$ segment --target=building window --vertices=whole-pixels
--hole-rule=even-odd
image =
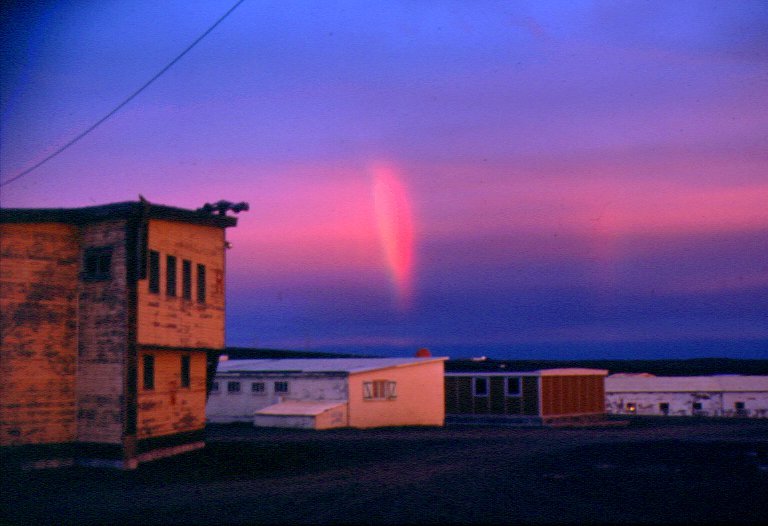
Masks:
[[[182,388],[186,388],[190,387],[191,380],[190,369],[190,356],[186,355],[181,356],[181,381],[180,383]]]
[[[143,389],[148,390],[153,390],[155,386],[155,357],[152,355],[143,355]]]
[[[630,402],[626,404],[626,412],[631,413],[636,413],[637,408],[636,403],[632,402]]]
[[[187,300],[191,300],[192,296],[192,270],[191,261],[186,259],[182,261],[182,298]]]
[[[89,248],[85,250],[83,266],[83,279],[97,281],[110,279],[111,275],[112,247],[100,247],[98,248]]]
[[[363,382],[363,398],[367,400],[379,400],[396,399],[396,382],[384,380],[373,380],[375,381]]]
[[[699,402],[694,402],[692,405],[692,409],[695,411],[700,411],[702,408],[702,404]]]
[[[665,402],[663,402],[659,404],[659,411],[664,415],[668,415],[669,413],[669,403]]]
[[[521,392],[521,379],[518,377],[507,377],[505,380],[505,396],[511,397],[520,396]]]
[[[252,382],[251,385],[251,393],[254,394],[258,395],[262,395],[266,393],[265,384],[264,382]]]
[[[218,381],[213,381],[211,385],[211,394],[218,394],[220,389]]]
[[[274,384],[274,392],[276,393],[280,393],[284,394],[289,392],[289,383],[286,381],[276,381]]]
[[[239,394],[241,391],[241,387],[240,382],[231,381],[227,383],[227,389],[229,394]]]
[[[197,301],[200,303],[206,303],[206,267],[202,264],[197,264]]]
[[[742,401],[738,401],[734,403],[734,407],[737,415],[740,416],[747,416],[747,412],[745,404],[746,403]]]
[[[473,395],[480,397],[488,396],[489,392],[488,383],[488,378],[481,377],[473,378]]]
[[[148,272],[148,282],[149,292],[152,293],[159,294],[160,290],[160,256],[159,252],[150,249],[149,254],[149,259],[148,263],[149,267]]]
[[[166,258],[166,295],[174,297],[177,295],[177,257],[169,255]]]

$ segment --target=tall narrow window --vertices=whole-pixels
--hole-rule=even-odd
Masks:
[[[202,264],[197,264],[197,301],[200,303],[206,303],[206,267]]]
[[[184,259],[182,262],[182,297],[187,300],[191,300],[192,296],[192,268],[191,261]]]
[[[190,356],[184,354],[181,358],[181,375],[180,384],[182,388],[186,388],[190,387]]]
[[[166,258],[166,295],[174,297],[177,295],[177,258],[169,254]]]
[[[160,256],[159,252],[150,249],[149,254],[149,259],[148,263],[149,267],[148,272],[148,282],[149,292],[152,293],[159,294],[160,290]]]
[[[146,390],[153,390],[155,382],[155,361],[153,355],[143,355],[143,388]]]

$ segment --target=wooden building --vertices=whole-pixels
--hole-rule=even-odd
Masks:
[[[230,360],[220,362],[208,402],[207,416],[210,422],[253,422],[255,426],[324,429],[335,427],[369,428],[374,427],[424,425],[441,427],[444,423],[444,357],[424,357],[420,358],[331,358]]]
[[[446,413],[446,423],[503,423],[509,425],[551,425],[592,422],[602,420],[606,414],[604,380],[609,371],[600,369],[570,368],[524,370],[508,368],[508,364],[502,361],[484,360],[451,360],[446,363],[445,391]]]
[[[136,201],[73,209],[0,209],[0,323],[1,331],[0,390],[0,449],[6,458],[19,458],[34,466],[78,463],[133,468],[140,462],[203,447],[208,369],[213,370],[224,343],[225,228],[236,225],[236,219],[225,214],[232,206],[224,201],[195,211],[152,204],[143,199]],[[244,202],[235,211],[248,208]]]

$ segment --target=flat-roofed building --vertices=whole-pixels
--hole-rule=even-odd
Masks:
[[[421,358],[332,358],[229,360],[219,362],[211,395],[207,407],[207,419],[211,423],[250,422],[257,426],[323,429],[338,427],[365,428],[391,426],[442,426],[444,422],[444,358],[438,357]]]
[[[752,417],[761,418],[768,417],[768,376],[726,375],[698,376],[655,376],[647,373],[633,374],[618,373],[606,377],[606,399],[608,412],[614,414],[633,415]]]
[[[507,362],[491,360],[451,360],[446,363],[445,399],[446,403],[446,422],[471,424],[488,423],[511,425],[551,425],[602,421],[605,415],[604,379],[608,370],[581,368],[526,369],[509,369]]]

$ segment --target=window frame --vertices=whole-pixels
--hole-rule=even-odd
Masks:
[[[472,393],[474,397],[488,397],[490,394],[490,382],[488,377],[484,376],[473,376],[472,379]],[[484,392],[478,392],[477,386],[480,381],[484,383],[485,387]]]
[[[232,380],[234,381],[227,381],[227,394],[231,394],[232,395],[237,394],[241,394],[242,392],[241,387],[241,383],[240,381],[236,381]]]
[[[522,378],[518,376],[508,376],[510,377],[505,377],[504,382],[505,397],[520,397],[522,394]],[[510,391],[509,384],[511,380],[515,380],[517,384],[517,388],[515,392]]]
[[[280,381],[274,381],[273,386],[274,393],[277,395],[279,394],[281,395],[290,393],[290,385],[289,381],[284,380]],[[285,389],[280,388],[279,390],[278,386],[283,386],[284,384]]]
[[[266,382],[261,381],[257,382],[251,382],[251,394],[257,396],[262,396],[267,394],[266,386]],[[258,390],[257,387],[261,387]]]
[[[395,400],[397,397],[397,382],[392,380],[380,379],[376,379],[362,382],[363,401],[378,401]]]

